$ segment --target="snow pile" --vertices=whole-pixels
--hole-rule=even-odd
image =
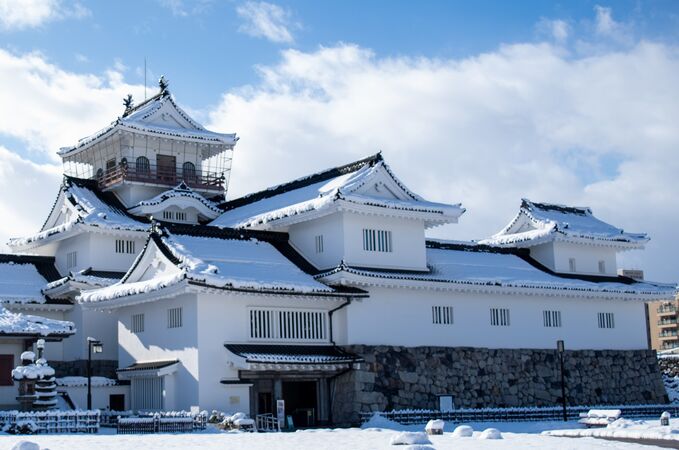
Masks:
[[[57,386],[70,387],[76,387],[87,386],[87,377],[79,376],[66,376],[68,377],[56,378],[55,382]],[[114,386],[118,384],[117,380],[105,377],[97,376],[91,376],[91,386],[95,387]]]
[[[21,441],[14,445],[11,450],[40,450],[40,446],[36,443],[31,442],[27,441]],[[47,450],[49,449],[45,449],[43,450]]]
[[[0,306],[0,334],[17,335],[39,335],[43,336],[58,335],[69,335],[75,333],[75,328],[73,323],[68,321],[61,321],[37,316],[11,312]]]
[[[40,290],[47,281],[38,271],[34,265],[29,263],[22,264],[11,262],[0,263],[0,303],[45,303],[45,298]]]
[[[435,420],[431,420],[426,424],[425,429],[428,435],[443,434],[445,423],[443,420],[437,420],[439,419]]]
[[[472,437],[473,435],[473,429],[471,426],[465,425],[458,425],[453,432],[453,437]]]
[[[376,412],[371,417],[369,420],[361,425],[361,429],[385,429],[400,430],[404,427],[397,422],[390,420],[386,418],[382,415]]]
[[[498,429],[494,428],[487,428],[480,434],[478,438],[480,439],[487,440],[493,440],[502,439],[502,435],[500,431]]]
[[[604,428],[574,429],[552,430],[545,431],[541,434],[552,436],[575,437],[623,438],[628,439],[651,440],[679,441],[679,422],[675,419],[671,419],[670,426],[661,426],[659,420],[630,420],[622,418],[613,422]]]
[[[432,443],[424,432],[401,432],[396,434],[391,437],[390,442],[391,445],[427,445]]]
[[[55,372],[53,368],[48,365],[44,364],[31,364],[24,366],[19,366],[12,370],[12,375],[13,379],[17,380],[26,379],[33,380],[41,378],[48,378],[54,376]]]

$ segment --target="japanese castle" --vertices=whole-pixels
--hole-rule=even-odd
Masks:
[[[643,248],[650,238],[642,233],[631,233],[598,219],[589,208],[565,206],[517,199],[518,214],[498,234],[475,242],[447,241],[426,237],[431,228],[464,220],[462,205],[431,202],[414,193],[398,178],[380,153],[235,199],[226,196],[237,135],[207,131],[178,106],[164,81],[158,94],[135,106],[129,97],[120,117],[103,129],[58,152],[64,163],[63,183],[40,231],[10,240],[11,253],[0,256],[0,406],[16,409],[17,389],[9,374],[24,351],[33,349],[38,338],[47,340],[45,353],[59,378],[85,375],[90,336],[103,344],[103,352],[93,355],[94,374],[113,380],[94,387],[94,408],[149,410],[217,410],[255,415],[275,412],[276,400],[285,399],[285,411],[299,426],[356,422],[359,412],[387,409],[555,405],[560,394],[554,357],[557,340],[565,341],[568,363],[568,402],[584,404],[667,402],[649,343],[644,302],[675,298],[677,287],[618,275],[617,253]],[[62,383],[60,391],[77,390],[77,383]]]

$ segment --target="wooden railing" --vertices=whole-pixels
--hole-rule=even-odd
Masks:
[[[178,168],[158,166],[154,164],[150,164],[142,167],[138,167],[134,165],[118,165],[97,176],[98,184],[100,188],[106,188],[127,181],[148,183],[175,186],[182,181],[192,188],[203,190],[211,190],[218,191],[223,189],[225,178],[223,173],[201,171],[196,169],[187,171]]]

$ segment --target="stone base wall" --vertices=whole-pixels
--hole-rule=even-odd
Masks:
[[[343,347],[348,351],[362,357],[366,361],[358,368],[340,376],[335,380],[332,406],[334,422],[340,424],[355,424],[359,419],[358,412],[400,409],[438,409],[438,394],[453,395],[456,408],[548,406],[560,405],[561,399],[561,383],[559,358],[556,350],[419,347],[359,346]],[[667,403],[667,399],[655,352],[651,350],[582,350],[565,352],[564,359],[567,402],[571,405],[627,404]]]
[[[56,377],[75,376],[87,376],[87,360],[63,361],[54,361],[50,360],[49,365],[55,369]],[[117,379],[116,369],[118,368],[118,364],[117,360],[92,360],[92,376],[102,376],[114,379]]]

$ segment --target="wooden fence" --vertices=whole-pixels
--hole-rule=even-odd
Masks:
[[[383,412],[364,412],[360,414],[362,423],[367,422],[375,414],[392,421],[405,425],[425,423],[433,419],[439,419],[456,423],[481,422],[514,422],[537,421],[556,421],[563,420],[563,411],[561,407],[534,407],[530,408],[494,408],[472,409],[458,409],[450,411],[418,410],[403,410]],[[679,405],[675,404],[659,405],[615,405],[593,406],[567,406],[567,416],[569,420],[577,420],[580,413],[585,413],[591,409],[621,409],[623,418],[659,418],[663,411],[667,411],[676,417],[679,413]]]
[[[100,425],[100,416],[99,411],[77,411],[49,411],[31,412],[9,411],[0,411],[0,423],[3,429],[6,428],[18,427],[23,425],[32,428],[34,433],[39,434],[76,433],[98,433]]]

